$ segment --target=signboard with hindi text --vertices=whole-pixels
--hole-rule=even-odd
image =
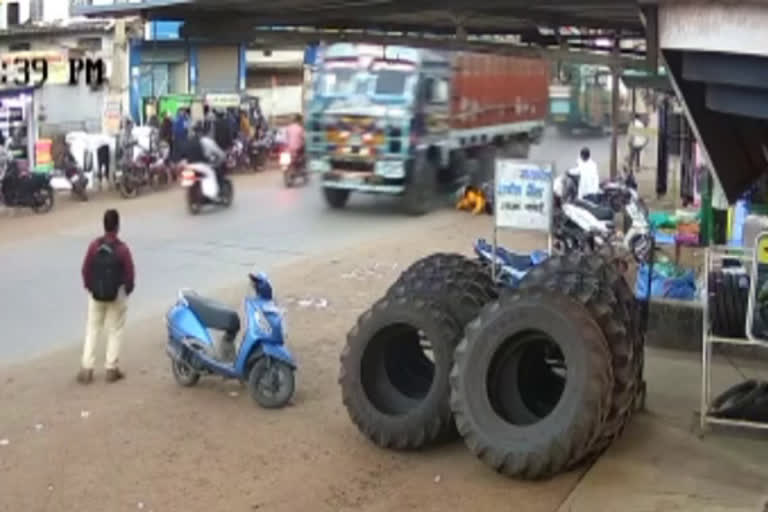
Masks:
[[[503,228],[539,231],[549,233],[551,228],[553,208],[553,183],[554,165],[550,163],[546,164],[509,159],[496,159],[494,197],[495,223],[496,228]]]

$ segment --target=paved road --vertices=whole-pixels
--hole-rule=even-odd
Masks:
[[[316,186],[293,190],[282,189],[277,174],[241,178],[233,208],[191,218],[184,209],[181,192],[177,190],[128,202],[113,200],[124,213],[122,235],[131,244],[138,271],[137,289],[132,300],[131,317],[136,318],[170,305],[179,287],[192,287],[204,291],[229,285],[244,277],[247,271],[255,265],[266,270],[287,260],[383,236],[395,236],[398,226],[429,219],[415,220],[394,211],[396,203],[384,198],[354,197],[346,211],[336,212],[327,210]],[[78,341],[82,335],[85,318],[85,296],[80,285],[79,266],[87,243],[97,233],[100,213],[105,205],[87,204],[82,215],[73,215],[71,211],[56,211],[46,217],[0,218],[0,305],[3,333],[0,343],[0,362],[14,362]],[[542,145],[535,148],[531,157],[557,161],[558,169],[565,169],[573,165],[580,149],[585,143],[591,146],[601,167],[607,166],[608,139],[561,139],[550,133]]]

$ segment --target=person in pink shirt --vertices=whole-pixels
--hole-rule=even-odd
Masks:
[[[302,116],[299,114],[294,117],[294,121],[286,128],[286,142],[287,148],[291,155],[293,160],[299,162],[303,161],[305,140]]]

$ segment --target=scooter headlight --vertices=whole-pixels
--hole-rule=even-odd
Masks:
[[[261,331],[267,336],[271,336],[272,332],[272,327],[269,321],[266,316],[261,309],[257,308],[254,312],[254,320],[258,326]]]

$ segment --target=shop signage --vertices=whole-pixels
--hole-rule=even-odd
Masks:
[[[552,211],[553,164],[540,164],[499,158],[496,162],[494,206],[496,227],[539,231],[549,233],[551,227]]]
[[[238,108],[241,104],[241,97],[237,94],[218,94],[210,93],[205,95],[205,102],[212,108]]]

